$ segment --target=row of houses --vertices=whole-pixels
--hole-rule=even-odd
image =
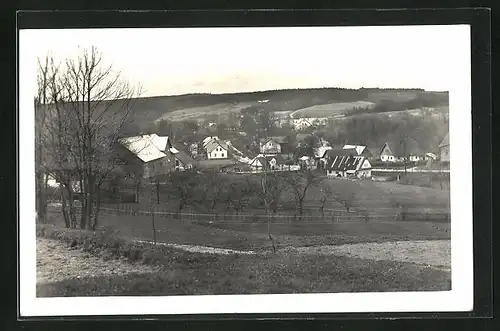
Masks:
[[[449,139],[447,134],[440,145],[439,156],[433,153],[415,154],[399,146],[386,143],[376,149],[361,145],[346,144],[340,147],[333,147],[325,140],[319,139],[318,147],[313,149],[304,147],[307,135],[297,135],[294,144],[290,143],[286,137],[267,137],[259,141],[259,154],[252,157],[235,148],[230,141],[226,141],[215,136],[207,137],[199,143],[187,147],[174,144],[169,137],[151,134],[120,139],[128,154],[124,153],[123,166],[127,172],[141,173],[144,178],[152,177],[174,171],[182,171],[194,167],[205,169],[217,169],[223,171],[255,171],[272,170],[291,171],[301,169],[320,169],[330,176],[367,178],[371,177],[372,165],[378,162],[389,164],[403,161],[440,160],[444,162],[449,162]]]

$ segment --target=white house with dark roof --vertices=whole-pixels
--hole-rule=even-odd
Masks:
[[[360,155],[353,149],[339,149],[335,150],[331,150],[327,152],[327,157],[326,168],[328,176],[337,177],[346,177],[369,178],[371,177],[371,164],[366,156]]]

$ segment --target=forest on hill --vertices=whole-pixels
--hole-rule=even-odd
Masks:
[[[226,94],[190,94],[175,96],[168,96],[137,98],[133,100],[130,120],[142,128],[172,112],[186,112],[199,113],[191,119],[202,121],[207,119],[214,120],[219,117],[224,121],[229,113],[258,110],[269,112],[284,111],[294,111],[311,106],[328,104],[338,102],[346,102],[367,101],[376,103],[375,108],[368,110],[373,113],[409,109],[419,107],[436,107],[448,104],[448,92],[432,92],[415,89],[406,90],[396,89],[355,89],[333,88],[322,88],[320,89],[296,89]],[[351,114],[365,113],[367,109],[352,109]],[[113,106],[119,107],[121,102],[116,102]],[[223,114],[226,108],[228,113]]]

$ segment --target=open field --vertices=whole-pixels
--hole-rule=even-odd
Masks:
[[[388,99],[399,102],[406,102],[414,99],[422,92],[416,91],[393,91],[387,90],[389,91],[381,91],[369,92],[367,98],[371,102],[376,103]]]
[[[208,106],[195,107],[191,108],[187,108],[173,111],[166,113],[154,121],[157,122],[162,120],[166,120],[174,122],[189,120],[202,120],[210,116],[220,116],[227,115],[231,113],[237,113],[241,112],[241,110],[253,105],[256,105],[257,103],[242,102],[238,103],[220,103]]]
[[[424,212],[428,209],[445,209],[449,208],[450,199],[449,190],[445,190],[408,185],[404,185],[393,182],[376,182],[369,180],[354,180],[325,177],[324,181],[317,187],[311,186],[308,190],[304,202],[305,209],[311,210],[317,215],[323,187],[327,186],[334,192],[347,196],[353,194],[353,200],[354,208],[375,214],[383,210],[388,216],[398,213],[401,205]],[[156,195],[153,191],[155,186],[144,186],[140,192],[141,196],[139,204],[130,204],[129,208],[136,209],[147,209],[152,200],[156,202]],[[160,191],[160,208],[165,211],[176,212],[178,203],[168,191],[163,189],[168,184],[162,184]],[[281,205],[284,210],[293,210],[296,205],[290,191],[283,191]],[[246,175],[226,173],[220,176],[220,180],[228,183],[244,180]],[[324,209],[339,210],[344,209],[340,202],[328,197]],[[263,210],[259,203],[255,199],[247,207],[255,214]],[[249,178],[257,179],[259,175],[253,175]],[[108,207],[115,208],[114,204],[109,204]],[[222,213],[222,209],[216,209],[217,211]],[[221,204],[216,207],[223,208]],[[419,173],[416,177],[422,177]]]
[[[101,255],[97,255],[88,245],[76,244],[70,251],[69,242],[39,239],[37,247],[37,271],[42,275],[49,273],[55,268],[59,272],[51,279],[40,277],[37,283],[37,297],[64,296],[145,295],[225,294],[351,292],[380,291],[406,291],[451,290],[451,276],[449,272],[416,263],[394,261],[369,258],[350,257],[345,254],[303,254],[295,252],[251,256],[239,255],[211,255],[185,252],[160,246],[140,247],[128,246],[124,243],[108,246],[117,246],[117,250],[109,251],[103,250]],[[145,264],[141,270],[134,269],[132,264],[127,272],[127,260],[131,261],[132,255],[134,260]],[[95,253],[89,255],[87,250]],[[154,267],[147,266],[155,263]]]
[[[409,216],[404,222],[394,217],[400,210],[398,205],[405,204],[408,210],[419,216],[439,208],[446,211],[449,204],[449,191],[414,187],[389,183],[328,179],[326,183],[335,190],[348,195],[350,191],[356,194],[351,213],[339,213],[341,206],[332,200],[327,207],[336,209],[335,213],[327,211],[323,218],[318,211],[319,188],[311,188],[308,192],[308,198],[305,204],[306,209],[302,219],[290,217],[296,211],[286,212],[286,208],[293,208],[294,204],[292,200],[288,201],[289,206],[283,206],[283,211],[273,218],[271,230],[278,247],[322,245],[405,240],[450,239],[450,222],[446,218],[428,221],[421,217]],[[156,236],[158,241],[179,244],[201,245],[242,250],[268,250],[271,244],[267,235],[267,219],[256,215],[263,215],[262,209],[255,208],[235,217],[219,214],[200,214],[186,211],[180,218],[173,213],[155,217]],[[152,217],[146,212],[137,214],[138,210],[148,211],[151,205],[145,204],[130,204],[130,210],[118,212],[104,210],[100,219],[100,225],[119,231],[120,235],[132,239],[153,240]],[[63,223],[60,215],[55,214],[54,219],[60,227]],[[170,201],[168,196],[162,196],[161,201]],[[155,210],[163,210],[163,202]],[[361,217],[366,212],[370,218]]]
[[[373,108],[376,104],[366,101],[355,101],[353,102],[341,102],[317,105],[297,110],[290,114],[290,117],[295,118],[320,117],[332,117],[336,115],[345,115],[345,113],[354,109],[355,108]]]
[[[257,222],[250,220],[246,222],[219,222],[209,223],[184,216],[181,220],[170,217],[154,217],[156,234],[153,233],[152,217],[147,215],[132,216],[126,215],[102,215],[100,221],[101,226],[117,232],[120,236],[132,240],[141,240],[152,241],[156,235],[156,241],[182,245],[197,245],[240,250],[269,251],[272,246],[267,234],[267,223],[263,221]],[[276,221],[271,225],[271,232],[278,249],[290,246],[298,247],[302,246],[331,245],[354,243],[399,241],[404,240],[433,240],[450,238],[450,223],[445,223],[413,221],[397,222],[345,222],[337,223],[331,220],[323,222],[311,223],[303,220],[293,224]],[[63,227],[63,221],[58,211],[52,215],[52,223],[59,227]]]
[[[317,208],[321,192],[319,188],[309,189],[307,199],[307,212],[303,218],[286,217],[287,208],[293,208],[293,201],[288,197],[280,214],[272,219],[270,229],[273,242],[269,239],[267,218],[252,217],[252,213],[263,213],[256,207],[245,216],[229,217],[216,213],[211,215],[183,213],[180,218],[174,213],[161,215],[148,213],[148,203],[133,204],[135,211],[113,211],[108,205],[101,213],[97,235],[89,231],[63,229],[62,215],[56,208],[49,208],[51,225],[36,226],[39,236],[64,242],[73,246],[71,250],[57,248],[53,241],[49,250],[42,243],[37,254],[40,281],[37,285],[38,296],[115,295],[155,295],[340,292],[449,290],[451,286],[450,261],[450,220],[427,221],[411,216],[404,221],[393,218],[402,204],[420,214],[440,208],[446,209],[449,204],[449,191],[395,184],[329,178],[323,183],[341,194],[354,193],[356,197],[352,212],[332,217],[327,212],[325,217],[319,215]],[[166,193],[157,208],[173,200]],[[328,206],[338,210],[342,206],[331,200]],[[237,179],[239,175],[227,174],[225,179]],[[143,200],[151,193],[142,188]],[[370,214],[370,219],[358,218],[364,213]],[[153,266],[141,268],[138,262]],[[273,255],[273,243],[277,251]],[[150,244],[156,239],[157,245]]]

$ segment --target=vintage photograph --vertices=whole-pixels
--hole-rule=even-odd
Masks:
[[[451,214],[450,149],[450,90],[454,86],[453,41],[445,42],[450,29],[421,26],[392,27],[210,28],[34,30],[29,48],[33,77],[31,101],[33,105],[34,199],[36,234],[36,297],[183,296],[215,295],[397,292],[441,292],[452,291],[451,226],[458,215]]]

